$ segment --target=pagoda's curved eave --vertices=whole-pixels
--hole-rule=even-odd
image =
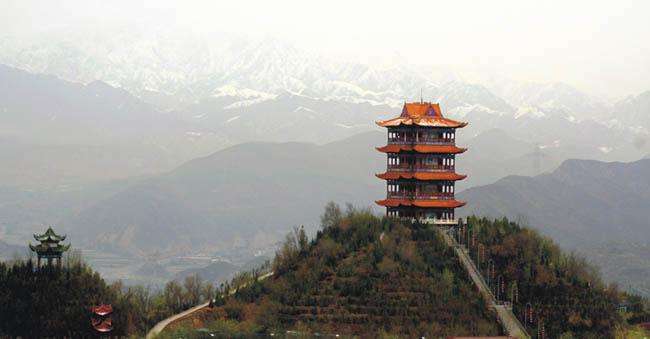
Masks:
[[[413,145],[395,144],[391,144],[381,147],[375,147],[379,152],[386,153],[394,153],[411,152],[433,154],[459,154],[465,152],[468,148],[460,148],[456,146],[452,145],[431,145],[417,144]]]
[[[436,208],[456,208],[464,206],[466,202],[455,200],[418,200],[396,199],[385,199],[376,201],[377,205],[388,207],[402,207],[400,206],[409,207]]]
[[[458,174],[453,172],[389,172],[391,171],[379,174],[374,174],[379,178],[385,180],[413,179],[417,180],[432,181],[436,180],[453,181],[457,181],[465,179],[467,175]]]
[[[418,118],[404,117],[398,117],[392,119],[374,122],[379,126],[384,127],[412,126],[428,127],[449,128],[463,128],[469,124],[466,122],[461,122],[445,118],[437,117],[422,117]]]

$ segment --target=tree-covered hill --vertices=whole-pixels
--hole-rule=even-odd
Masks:
[[[283,333],[288,330],[306,333],[325,333],[355,335],[401,334],[410,337],[418,336],[435,337],[454,335],[496,335],[502,331],[450,249],[446,246],[438,233],[431,226],[374,216],[367,211],[349,210],[343,213],[335,204],[329,204],[322,218],[322,229],[310,242],[301,229],[295,229],[278,252],[273,264],[274,276],[258,281],[256,275],[243,275],[234,280],[230,286],[247,286],[237,290],[225,285],[222,295],[231,295],[217,301],[217,306],[174,324],[165,335],[175,336],[196,333],[192,328],[202,327],[221,335],[264,333]],[[595,271],[581,259],[564,253],[549,239],[507,220],[490,220],[471,217],[464,234],[465,245],[469,236],[471,257],[476,261],[498,299],[512,303],[514,312],[533,337],[558,338],[612,338],[630,329],[625,319],[644,319],[648,314],[639,298],[634,299],[634,314],[619,312],[623,294],[614,286],[605,286]],[[488,273],[488,262],[493,262],[494,273]]]
[[[183,283],[169,282],[162,291],[154,291],[141,286],[126,287],[119,281],[108,285],[101,276],[84,263],[78,253],[66,257],[62,266],[44,266],[37,268],[34,261],[0,262],[0,333],[0,338],[40,338],[44,337],[61,338],[86,338],[98,336],[91,326],[91,316],[90,307],[102,304],[112,304],[114,311],[112,315],[113,330],[110,334],[119,337],[143,337],[151,327],[161,320],[205,300],[212,298],[214,290],[211,283],[203,284],[197,276],[186,277]]]
[[[249,285],[223,301],[223,305],[201,314],[199,324],[210,323],[224,331],[223,335],[250,333],[271,333],[280,330],[294,330],[299,332],[359,335],[378,335],[382,333],[393,333],[414,337],[418,336],[435,337],[451,335],[499,335],[501,331],[494,316],[489,310],[449,248],[435,230],[425,225],[413,225],[375,216],[367,211],[351,210],[343,214],[336,205],[329,204],[323,219],[323,228],[311,242],[302,229],[294,230],[276,256],[273,266],[274,276],[254,283],[252,278]],[[238,322],[234,327],[226,325],[231,319]],[[233,287],[242,283],[240,279],[233,282]]]
[[[571,337],[586,338],[603,338],[614,337],[617,330],[624,328],[624,322],[618,308],[621,301],[621,294],[615,286],[607,286],[601,280],[596,270],[583,259],[572,254],[565,254],[551,240],[540,235],[536,231],[522,227],[506,219],[494,220],[483,218],[469,217],[466,234],[460,237],[465,244],[470,243],[469,250],[474,261],[491,283],[491,288],[501,299],[512,302],[514,313],[527,328],[532,337],[537,336],[543,329],[547,338]]]

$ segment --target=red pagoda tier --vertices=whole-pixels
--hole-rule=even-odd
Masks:
[[[387,172],[375,175],[387,182],[387,198],[375,203],[386,207],[388,216],[413,219],[439,225],[455,225],[457,221],[453,210],[466,204],[454,199],[455,181],[466,179],[466,175],[455,173],[455,156],[466,151],[466,149],[455,146],[455,129],[465,127],[468,123],[456,121],[443,117],[439,104],[420,102],[418,103],[405,103],[400,117],[378,122],[377,125],[388,128],[388,140],[386,146],[378,147],[377,150],[387,154]]]

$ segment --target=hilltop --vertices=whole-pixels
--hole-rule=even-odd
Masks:
[[[225,298],[218,298],[216,307],[203,309],[195,315],[174,324],[167,334],[173,336],[191,336],[193,327],[204,327],[219,335],[243,335],[255,333],[282,333],[287,330],[314,334],[370,335],[399,334],[411,337],[419,336],[434,337],[457,335],[487,336],[500,334],[502,330],[455,257],[438,232],[430,226],[374,216],[369,212],[350,209],[343,214],[336,205],[330,204],[322,218],[322,229],[310,242],[301,228],[294,230],[277,254],[273,266],[274,276],[260,281],[253,275],[243,275],[234,280],[230,286],[246,286],[235,291],[227,285],[222,291]],[[501,298],[512,302],[515,315],[523,322],[523,314],[528,302],[533,309],[534,321],[526,323],[529,333],[535,333],[540,326],[544,327],[548,337],[571,335],[579,337],[613,337],[616,331],[627,326],[617,310],[620,295],[616,288],[604,285],[596,273],[581,259],[562,253],[557,245],[533,231],[506,220],[491,221],[486,219],[470,218],[470,224],[478,242],[485,246],[485,255],[495,262],[495,278],[503,279]],[[484,269],[485,258],[478,266]]]

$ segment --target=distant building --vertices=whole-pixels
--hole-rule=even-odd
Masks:
[[[456,146],[456,129],[464,127],[468,123],[456,121],[443,117],[439,104],[420,102],[418,103],[405,103],[400,116],[389,120],[376,122],[379,126],[388,128],[387,145],[376,149],[387,154],[387,169],[385,173],[377,174],[378,177],[387,181],[387,194],[386,199],[375,202],[386,207],[387,215],[396,217],[413,219],[440,225],[457,225],[454,209],[466,204],[455,199],[455,182],[467,176],[455,173],[455,156],[467,150]]]
[[[113,312],[113,307],[109,304],[102,304],[102,305],[91,307],[91,325],[97,332],[105,334],[113,330],[113,325],[111,316]]]
[[[51,227],[49,227],[43,235],[34,234],[34,239],[40,243],[36,245],[29,244],[30,249],[37,254],[39,268],[41,265],[41,259],[46,259],[48,264],[51,265],[53,260],[56,259],[59,266],[60,266],[63,253],[69,250],[70,244],[64,246],[61,242],[67,239],[65,235],[61,236],[55,233]]]

